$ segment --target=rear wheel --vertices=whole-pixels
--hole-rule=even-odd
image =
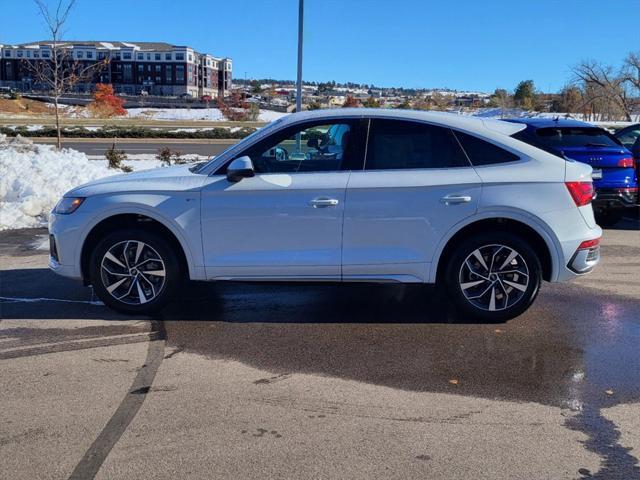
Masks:
[[[113,232],[100,241],[94,250],[90,262],[90,274],[91,282],[97,295],[107,306],[122,312],[139,314],[156,312],[163,308],[172,298],[181,280],[180,264],[170,245],[161,235],[140,229],[131,229]]]
[[[479,234],[461,242],[450,256],[445,273],[445,279],[448,293],[462,315],[485,321],[505,321],[515,317],[527,310],[537,295],[541,283],[542,271],[539,259],[531,247],[521,237],[507,233]]]

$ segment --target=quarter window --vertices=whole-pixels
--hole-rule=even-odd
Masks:
[[[437,168],[470,167],[469,163],[450,129],[421,123],[393,120],[372,120],[369,135],[369,140],[365,165],[365,170],[412,169],[430,169]]]
[[[460,142],[471,162],[474,166],[478,166],[503,163],[518,161],[519,157],[497,146],[473,136],[456,130],[455,135]]]

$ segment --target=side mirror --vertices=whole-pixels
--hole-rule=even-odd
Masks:
[[[317,137],[311,137],[307,142],[307,147],[317,149],[319,149],[319,141]]]
[[[244,178],[255,177],[255,171],[251,159],[247,156],[243,156],[238,158],[237,158],[230,163],[227,169],[227,177],[228,181],[233,182],[238,182]]]

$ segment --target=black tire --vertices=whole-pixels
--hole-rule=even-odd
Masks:
[[[96,246],[91,254],[89,270],[91,283],[97,296],[109,307],[120,312],[131,314],[149,314],[158,312],[171,301],[183,278],[179,260],[170,243],[160,234],[137,228],[118,230],[105,236]],[[138,260],[140,268],[131,265],[137,254],[137,245],[139,241],[145,245],[141,250]],[[107,289],[123,280],[112,293]],[[116,258],[117,262],[104,257],[109,253]],[[115,298],[127,291],[131,293],[121,299]],[[128,266],[133,266],[133,272]]]
[[[504,322],[525,312],[535,299],[540,288],[542,277],[542,270],[539,258],[529,244],[520,236],[505,232],[477,234],[463,240],[456,246],[447,260],[444,278],[448,296],[453,302],[463,321],[469,319],[487,322]],[[506,264],[502,270],[497,269],[508,259],[513,251],[518,255]],[[477,250],[483,259],[486,269],[474,254]],[[473,299],[467,298],[484,293],[481,297]],[[489,260],[493,256],[496,266]],[[486,253],[496,252],[485,258]]]
[[[596,223],[601,226],[608,227],[613,226],[623,219],[623,211],[618,209],[614,210],[605,210],[595,213]]]

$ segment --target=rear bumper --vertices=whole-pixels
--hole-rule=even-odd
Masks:
[[[632,207],[638,204],[638,190],[637,186],[632,188],[612,188],[596,189],[596,196],[593,201],[593,207],[595,211],[616,208],[621,208]]]
[[[588,273],[600,262],[600,249],[599,245],[594,247],[586,249],[580,249],[576,251],[567,266],[572,271],[578,275]]]

